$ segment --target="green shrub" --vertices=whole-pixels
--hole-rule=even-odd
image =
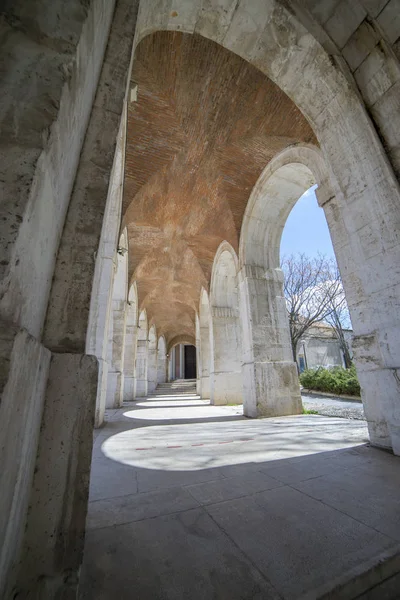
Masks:
[[[349,370],[341,367],[335,367],[330,369],[320,368],[305,370],[300,376],[300,382],[304,388],[309,389],[337,394],[360,395],[360,387],[354,365]]]

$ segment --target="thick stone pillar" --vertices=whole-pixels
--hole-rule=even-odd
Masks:
[[[126,305],[125,300],[112,300],[112,312],[111,317],[112,321],[110,329],[109,348],[110,355],[109,357],[110,361],[108,373],[107,388],[107,408],[113,408],[122,406],[123,401],[124,379],[124,360]]]
[[[75,598],[79,571],[83,550],[89,483],[98,370],[96,357],[86,355],[53,353],[50,364],[35,471],[29,505],[29,516],[26,529],[20,570],[14,598],[66,599]]]
[[[1,319],[0,329],[0,488],[0,598],[9,598],[16,578],[15,568],[20,556],[27,517],[44,404],[51,352],[25,330]]]
[[[231,403],[241,404],[243,401],[243,394],[241,360],[241,342],[240,329],[238,321],[238,311],[230,307],[216,307],[212,307],[213,333],[213,340],[214,344],[213,353],[213,370],[210,374],[210,396],[211,404],[220,405]]]
[[[123,400],[127,402],[133,401],[135,394],[135,364],[137,341],[137,324],[131,320],[129,314],[126,322],[125,337],[124,364],[124,387]],[[128,311],[131,309],[128,305]]]
[[[248,417],[292,415],[302,413],[302,407],[297,368],[292,357],[288,319],[283,290],[283,272],[279,269],[271,269],[266,272],[263,268],[245,265],[239,273],[239,283],[243,344],[243,367],[244,413]]]
[[[324,210],[329,227],[346,294],[354,332],[352,346],[371,443],[377,447],[392,448],[395,454],[400,455],[400,333],[398,281],[398,258],[393,258],[392,268],[385,268],[384,260],[389,261],[389,253],[394,251],[393,241],[384,227],[378,233],[372,229],[373,223],[368,221],[368,233],[352,231],[359,215],[352,203],[342,203],[331,191],[330,185],[320,185],[316,192],[319,204]],[[352,250],[355,243],[359,244],[357,251]],[[384,244],[389,250],[382,252]],[[378,223],[383,224],[385,219],[381,218]],[[368,211],[373,206],[372,199]]]
[[[137,340],[136,361],[136,397],[146,397],[148,393],[148,340]]]
[[[167,360],[164,348],[163,350],[158,352],[157,367],[157,383],[162,383],[166,382],[167,364]]]
[[[200,383],[201,397],[204,399],[210,399],[210,379],[211,357],[210,328],[209,326],[200,326],[200,343],[201,363]]]
[[[148,347],[148,382],[147,393],[150,393],[154,391],[157,385],[157,349],[152,347]]]

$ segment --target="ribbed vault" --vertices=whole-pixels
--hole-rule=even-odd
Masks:
[[[202,286],[208,290],[214,255],[220,243],[226,239],[237,252],[242,219],[250,193],[264,167],[279,152],[293,144],[316,141],[309,124],[294,104],[276,85],[250,64],[217,44],[199,36],[174,32],[158,32],[145,38],[137,48],[132,75],[132,85],[138,84],[138,100],[129,105],[124,191],[124,225],[128,228],[130,281],[137,281],[140,309],[146,308],[150,323],[156,322],[158,334],[164,334],[168,341],[178,335],[194,335],[196,311]]]

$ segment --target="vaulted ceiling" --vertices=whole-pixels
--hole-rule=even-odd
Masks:
[[[149,320],[170,340],[177,335],[194,335],[195,317],[202,285],[208,289],[215,252],[222,241],[227,240],[237,251],[242,220],[250,193],[263,169],[273,157],[287,146],[302,142],[316,142],[310,126],[296,106],[276,85],[250,64],[217,44],[199,36],[173,32],[158,32],[147,37],[138,45],[132,75],[132,85],[138,84],[138,100],[129,105],[123,208],[124,213],[123,226],[127,225],[129,241],[129,276],[131,282],[137,281],[140,309],[146,308]]]

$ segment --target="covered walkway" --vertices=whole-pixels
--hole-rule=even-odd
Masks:
[[[384,579],[388,588],[397,584],[390,576],[399,568],[397,555],[400,543],[400,482],[399,459],[386,452],[371,448],[367,443],[367,428],[364,422],[310,415],[254,420],[244,419],[241,406],[211,406],[189,391],[174,395],[163,390],[164,396],[154,396],[107,412],[107,424],[95,434],[85,552],[80,589],[80,600],[138,599],[189,600],[226,600],[324,598],[355,598]],[[383,588],[379,588],[379,598],[383,598]]]

